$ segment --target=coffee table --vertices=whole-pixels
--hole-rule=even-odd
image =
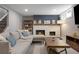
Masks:
[[[65,49],[66,55],[67,53],[66,47],[67,48],[70,48],[70,46],[62,40],[58,39],[46,38],[45,39],[45,45],[47,48],[48,53],[50,49],[53,48],[53,49],[58,48],[65,48],[64,51]]]

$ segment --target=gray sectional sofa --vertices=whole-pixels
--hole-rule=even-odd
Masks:
[[[16,45],[15,46],[11,48],[10,52],[13,54],[27,54],[32,42],[32,38],[27,38],[29,39],[25,38],[27,39],[21,39],[17,40]]]
[[[5,43],[6,41],[7,45],[6,44],[2,45],[4,44],[0,45],[1,47],[0,49],[2,49],[1,52],[2,50],[1,55],[2,53],[7,54],[5,53],[18,54],[27,54],[32,42],[33,38],[33,37],[34,36],[30,35],[23,37],[21,37],[18,32],[11,32],[11,36],[12,34],[16,39],[16,44],[13,46],[11,46],[11,44],[8,40],[4,39],[7,40],[2,42]],[[6,47],[3,48],[4,45]],[[6,49],[7,46],[7,51]],[[4,49],[6,50],[3,50]],[[8,51],[8,49],[9,49],[9,50]],[[4,51],[5,51],[6,52],[4,52]]]

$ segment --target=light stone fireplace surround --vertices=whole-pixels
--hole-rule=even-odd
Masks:
[[[61,25],[57,24],[52,25],[54,24],[50,25],[33,25],[33,35],[37,35],[36,32],[38,30],[45,30],[45,36],[51,37],[49,36],[56,37],[61,37]],[[50,35],[50,32],[55,32],[54,35]],[[40,33],[39,35],[41,35]]]

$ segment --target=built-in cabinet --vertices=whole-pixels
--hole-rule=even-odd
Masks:
[[[66,36],[66,42],[74,49],[79,52],[79,38],[70,36]]]

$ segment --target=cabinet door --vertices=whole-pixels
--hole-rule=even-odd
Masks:
[[[76,42],[76,38],[74,41],[74,38],[69,38],[71,37],[67,38],[67,42],[66,40],[67,44],[68,44],[74,49],[79,52],[79,43]]]

